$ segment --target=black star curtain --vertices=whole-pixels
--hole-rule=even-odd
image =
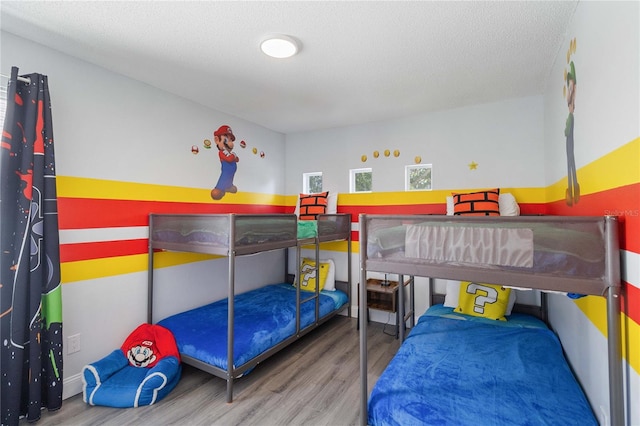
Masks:
[[[1,247],[0,270],[1,380],[1,405],[2,425],[17,425],[21,415],[32,421],[39,419],[42,406],[51,410],[60,409],[62,402],[62,313],[57,205],[53,138],[50,101],[47,77],[39,74],[26,75],[28,83],[18,80],[18,68],[13,66],[7,90],[7,107],[1,141],[0,186],[0,235]]]

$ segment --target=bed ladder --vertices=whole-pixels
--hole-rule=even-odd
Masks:
[[[401,324],[398,324],[400,341],[402,342],[406,339],[407,321],[409,321],[409,329],[413,328],[415,324],[415,277],[411,275],[405,282],[404,275],[399,275],[398,280],[399,285],[398,306]],[[409,306],[407,307],[405,302],[405,288],[408,284],[409,288]]]
[[[306,328],[311,328],[315,327],[319,324],[320,316],[320,295],[319,284],[320,280],[319,239],[317,236],[312,240],[315,248],[315,269],[316,284],[314,294],[301,301],[301,279],[302,275],[301,266],[301,250],[303,245],[311,243],[309,240],[299,240],[297,245],[296,256],[297,273],[296,290],[296,335],[299,335],[301,331],[300,308],[303,303],[311,300],[315,300],[315,320]]]

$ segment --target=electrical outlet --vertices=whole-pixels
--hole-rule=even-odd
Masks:
[[[67,341],[67,354],[70,354],[78,352],[81,350],[81,341],[80,339],[81,335],[79,334],[74,334],[76,335],[68,336]]]

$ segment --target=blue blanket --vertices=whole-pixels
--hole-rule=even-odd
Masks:
[[[421,318],[377,382],[369,398],[368,412],[370,425],[510,425],[597,425],[597,421],[583,392],[565,360],[560,343],[555,334],[541,322],[531,317],[515,314],[511,315],[508,321],[476,320],[463,315],[452,314],[452,308],[432,307]]]
[[[289,284],[274,284],[236,295],[234,299],[234,367],[239,367],[295,333],[296,323],[296,289]],[[158,323],[173,332],[180,353],[226,370],[227,366],[227,321],[228,315],[227,298],[213,303],[169,317]],[[320,318],[339,309],[348,302],[345,292],[337,291],[321,291],[320,296]],[[301,329],[313,323],[315,318],[315,299],[301,304]],[[301,300],[305,300],[314,293],[301,291]]]

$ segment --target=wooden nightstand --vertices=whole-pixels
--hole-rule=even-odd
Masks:
[[[370,278],[372,279],[367,279],[367,321],[369,321],[369,309],[373,309],[395,313],[396,315],[396,338],[398,338],[399,330],[400,314],[397,303],[398,291],[399,286],[398,281],[388,281],[390,285],[382,285],[383,280]],[[360,312],[358,312],[358,323],[357,327],[359,330],[359,318]],[[360,295],[359,284],[358,285],[358,295]],[[406,285],[409,283],[409,279],[404,284]]]

